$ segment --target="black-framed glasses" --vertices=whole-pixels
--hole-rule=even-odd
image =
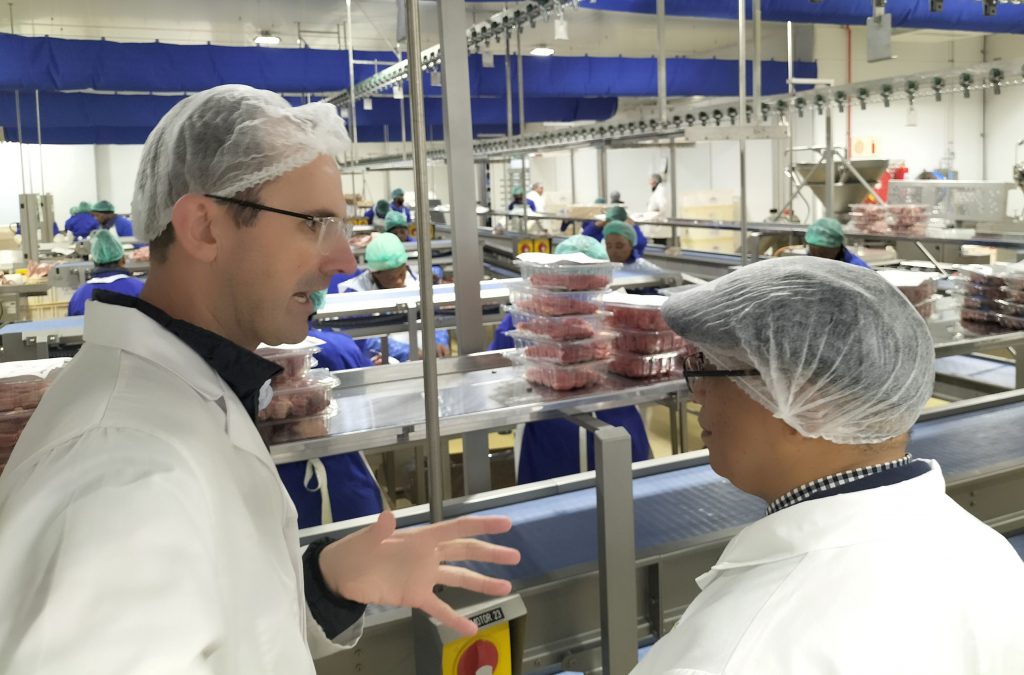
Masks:
[[[732,377],[755,376],[760,374],[758,370],[754,369],[726,370],[708,369],[705,357],[701,351],[683,358],[683,372],[686,383],[691,392],[695,392],[702,378],[707,377]]]
[[[343,239],[348,240],[352,235],[352,226],[343,217],[329,216],[316,216],[277,208],[250,201],[210,194],[205,194],[206,197],[240,206],[297,218],[306,221],[308,227],[317,237],[317,244],[321,253],[329,253]]]

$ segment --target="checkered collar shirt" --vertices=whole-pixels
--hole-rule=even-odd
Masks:
[[[783,509],[813,498],[827,497],[829,493],[871,476],[908,466],[913,460],[912,455],[908,453],[899,459],[866,467],[862,467],[830,475],[810,482],[793,489],[770,503],[767,508],[766,515],[770,515]]]

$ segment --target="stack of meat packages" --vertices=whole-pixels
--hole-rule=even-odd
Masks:
[[[678,375],[685,356],[697,350],[671,330],[662,317],[661,308],[668,298],[663,296],[631,295],[615,293],[605,296],[605,307],[611,313],[610,325],[618,334],[614,342],[614,352],[608,369],[612,372],[630,378],[654,378]]]
[[[64,358],[0,363],[0,471],[5,466],[16,443],[47,389],[70,359]]]
[[[283,372],[272,379],[273,397],[269,405],[259,411],[257,427],[264,440],[268,445],[324,436],[328,433],[330,419],[336,411],[336,406],[332,406],[332,390],[339,382],[327,369],[312,369],[315,363],[314,356],[319,350],[321,342],[312,337],[297,345],[262,346],[256,350],[258,355],[275,363],[283,368]]]
[[[575,390],[597,385],[604,380],[615,334],[606,330],[606,313],[602,311],[601,298],[609,286],[616,264],[592,260],[579,254],[564,256],[545,254],[529,254],[519,257],[523,281],[511,288],[512,313],[516,329],[508,334],[514,339],[527,382],[559,391]]]
[[[955,291],[961,302],[960,318],[963,329],[970,333],[981,335],[1011,331],[1024,330],[1024,271],[1008,265],[964,265],[959,268],[954,277]]]
[[[902,292],[914,306],[920,315],[927,320],[932,317],[936,303],[937,281],[941,276],[935,273],[899,270],[883,270],[878,272],[883,278]]]

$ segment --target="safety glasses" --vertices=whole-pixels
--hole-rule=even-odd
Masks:
[[[683,365],[683,372],[686,383],[691,392],[695,392],[704,377],[738,377],[759,375],[759,371],[755,369],[729,370],[708,369],[705,357],[702,351],[684,358]]]
[[[205,194],[206,197],[248,208],[279,214],[296,218],[306,221],[307,227],[317,238],[317,244],[321,253],[325,254],[329,253],[339,244],[342,239],[347,240],[352,236],[352,226],[343,217],[325,216],[316,216],[272,207],[250,201],[210,194]]]

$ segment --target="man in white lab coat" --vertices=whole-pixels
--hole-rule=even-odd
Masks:
[[[333,273],[355,269],[344,220],[345,204],[335,157],[344,152],[348,137],[334,107],[320,102],[294,108],[280,95],[232,84],[190,96],[172,108],[149,136],[141,159],[132,210],[141,239],[151,242],[151,273],[140,299],[97,292],[85,313],[85,346],[48,391],[17,444],[0,480],[0,668],[6,675],[51,675],[73,673],[314,674],[313,657],[353,644],[360,634],[362,613],[368,603],[419,607],[460,632],[471,634],[476,627],[434,595],[434,585],[460,586],[487,593],[507,594],[510,584],[447,565],[446,561],[473,560],[514,563],[517,552],[463,537],[508,529],[507,519],[463,519],[396,534],[394,516],[386,511],[375,524],[337,541],[319,540],[300,553],[295,511],[253,421],[271,378],[282,370],[252,353],[258,343],[296,343],[306,335],[309,318]]]
[[[671,299],[662,311],[670,326],[702,351],[686,360],[684,373],[701,408],[699,417],[712,468],[739,488],[768,502],[766,516],[739,532],[710,571],[696,579],[701,591],[672,631],[655,644],[633,675],[800,675],[804,674],[967,675],[1024,673],[1024,565],[1007,541],[947,497],[941,469],[935,461],[912,458],[906,451],[909,432],[932,390],[934,347],[924,321],[900,292],[869,270],[829,259],[787,257],[757,263]]]
[[[655,173],[650,176],[649,183],[651,191],[645,211],[636,218],[640,221],[657,222],[666,220],[669,214],[663,178],[660,174]],[[669,241],[672,236],[672,228],[666,225],[642,224],[641,229],[647,237],[663,245],[670,245],[675,243]]]

